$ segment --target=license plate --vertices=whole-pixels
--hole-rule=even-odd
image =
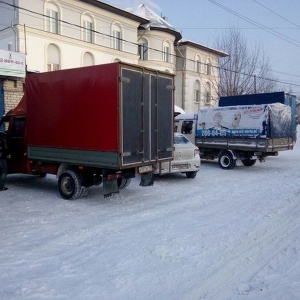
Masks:
[[[178,165],[173,165],[172,168],[175,169],[189,169],[190,167],[190,165],[188,164],[176,164]]]
[[[147,173],[153,171],[153,169],[152,165],[148,166],[145,166],[139,167],[139,173]]]

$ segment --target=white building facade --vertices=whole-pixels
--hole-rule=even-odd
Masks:
[[[219,70],[218,66],[220,57],[228,56],[223,52],[219,51],[188,41],[182,41],[182,40],[177,43],[176,51],[177,55],[176,64],[176,72],[175,83],[177,91],[176,104],[181,107],[187,112],[193,113],[198,111],[199,108],[208,107],[213,107],[218,105],[218,100]]]
[[[0,3],[0,49],[18,52],[26,54],[27,71],[41,72],[72,68],[121,61],[168,72],[175,75],[175,100],[177,105],[190,112],[203,105],[217,105],[217,100],[211,95],[212,102],[205,102],[207,82],[207,74],[199,72],[192,67],[193,62],[198,56],[203,65],[200,66],[205,69],[205,62],[209,62],[213,65],[218,65],[218,60],[223,54],[218,51],[193,43],[182,42],[180,33],[175,30],[170,24],[143,5],[139,6],[136,11],[131,12],[125,11],[96,0],[5,0]],[[195,86],[198,79],[200,95],[195,96]],[[218,76],[218,74],[210,74],[210,76]]]

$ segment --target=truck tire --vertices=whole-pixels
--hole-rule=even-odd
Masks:
[[[73,170],[67,170],[63,172],[60,174],[58,182],[58,187],[60,194],[64,199],[69,200],[73,200],[78,198],[83,194],[85,189],[81,186],[82,179],[79,173]]]
[[[125,188],[126,187],[130,184],[131,180],[131,178],[125,179],[127,178],[119,178],[118,181],[118,185],[119,189]]]
[[[242,162],[244,166],[253,166],[256,162],[258,160],[254,159],[246,158],[247,159],[243,159]]]
[[[197,172],[195,171],[191,172],[186,172],[186,177],[192,179],[196,177],[197,176]]]
[[[224,169],[228,170],[234,168],[236,164],[236,159],[234,159],[233,154],[229,151],[222,151],[219,156],[218,161],[221,168]]]

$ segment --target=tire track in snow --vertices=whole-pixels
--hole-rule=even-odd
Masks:
[[[238,286],[244,282],[248,282],[269,264],[273,259],[277,257],[289,246],[290,242],[289,235],[293,232],[296,237],[300,221],[300,205],[297,200],[291,200],[289,205],[277,212],[273,212],[271,216],[268,216],[269,222],[262,222],[254,231],[250,232],[237,248],[231,249],[226,253],[207,270],[205,280],[199,283],[199,287],[193,288],[183,299],[229,299],[234,296],[232,292],[235,286],[238,294]]]

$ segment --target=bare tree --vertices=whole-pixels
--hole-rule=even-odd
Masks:
[[[233,27],[223,35],[217,38],[215,45],[215,47],[227,53],[228,57],[221,58],[218,70],[220,77],[219,85],[216,81],[213,85],[219,96],[230,96],[255,93],[272,92],[275,90],[276,82],[271,73],[270,61],[261,47],[257,46],[252,50],[250,50],[245,39],[237,28]]]

